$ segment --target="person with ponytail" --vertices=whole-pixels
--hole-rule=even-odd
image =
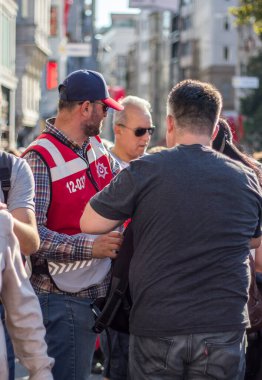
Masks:
[[[259,183],[262,188],[262,175],[261,164],[255,160],[246,153],[241,150],[234,144],[233,140],[233,136],[232,132],[228,123],[224,118],[220,118],[218,124],[218,129],[212,144],[212,148],[217,151],[222,153],[234,160],[238,161],[247,166],[251,168],[255,173],[257,177]]]
[[[244,165],[252,169],[256,175],[259,183],[262,189],[262,175],[261,164],[255,160],[246,153],[238,148],[233,141],[233,135],[229,125],[225,119],[221,118],[220,117],[212,144],[213,149],[227,156],[232,159],[240,162]],[[252,322],[251,324],[251,330],[247,332],[247,337],[248,343],[246,353],[246,367],[245,380],[257,380],[261,379],[262,373],[261,374],[262,368],[262,329],[255,330],[254,327],[252,330]],[[256,273],[256,276],[254,273],[254,282],[257,281],[258,288],[260,288],[261,298],[262,300],[262,273]],[[261,256],[262,250],[261,246],[252,252],[257,259]],[[251,293],[248,298],[252,298]],[[251,311],[249,308],[249,313],[251,316]],[[249,290],[253,289],[252,285]],[[256,302],[257,306],[260,302]],[[262,321],[262,316],[260,318]]]

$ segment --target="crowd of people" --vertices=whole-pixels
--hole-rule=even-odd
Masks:
[[[97,299],[106,297],[110,282],[112,267],[124,238],[123,233],[128,221],[132,220],[134,251],[129,270],[129,284],[132,301],[129,324],[130,334],[109,329],[112,345],[109,353],[106,336],[103,332],[99,338],[104,361],[104,380],[166,380],[177,379],[258,380],[262,378],[261,326],[251,333],[248,304],[251,275],[249,259],[252,253],[257,272],[262,272],[261,228],[262,172],[259,163],[236,147],[228,124],[222,117],[223,104],[221,93],[211,84],[189,79],[176,84],[167,96],[166,145],[148,149],[155,129],[149,101],[131,94],[117,102],[111,98],[102,74],[89,70],[78,70],[69,74],[58,87],[59,99],[57,115],[47,120],[45,129],[24,151],[21,159],[12,155],[10,190],[5,201],[3,187],[0,191],[0,261],[1,265],[0,280],[1,313],[0,336],[0,380],[14,380],[14,356],[28,369],[30,380],[87,380],[90,376],[97,337],[93,330],[94,320],[92,305]],[[113,127],[114,143],[107,145],[100,136],[108,108],[114,109]]]

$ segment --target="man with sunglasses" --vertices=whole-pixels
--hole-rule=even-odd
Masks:
[[[121,166],[123,168],[129,165],[130,161],[138,158],[144,155],[149,144],[154,131],[154,127],[152,123],[151,108],[150,103],[146,100],[136,96],[128,96],[120,101],[124,108],[123,110],[114,114],[114,127],[113,127],[115,139],[114,145],[111,149],[111,152]]]
[[[103,77],[100,73],[89,70],[78,70],[68,75],[59,88],[59,103],[56,117],[48,120],[44,132],[24,151],[24,157],[30,165],[34,175],[36,189],[36,214],[41,243],[39,249],[29,262],[32,270],[31,282],[40,302],[47,333],[46,338],[49,355],[55,359],[53,374],[55,380],[85,380],[89,377],[96,336],[92,329],[94,321],[90,305],[96,298],[105,296],[110,278],[111,258],[115,257],[115,252],[120,246],[122,237],[119,231],[97,236],[80,233],[79,220],[85,205],[92,195],[101,190],[119,170],[119,166],[102,145],[99,135],[103,120],[109,107],[119,111],[124,108],[110,97]],[[110,259],[103,259],[106,252]]]
[[[113,156],[118,162],[122,170],[128,166],[131,160],[137,159],[144,155],[149,144],[154,131],[154,127],[152,123],[151,106],[147,100],[136,96],[130,95],[119,101],[124,108],[121,112],[114,112],[113,127],[115,139],[114,144],[110,151]],[[109,356],[107,337],[104,332],[101,336],[101,344],[105,359],[104,368],[105,366],[105,373],[108,366],[108,361],[110,357],[110,380],[122,380],[127,379],[128,365],[129,336],[130,335],[110,329],[111,351]],[[105,376],[103,380],[109,380]]]

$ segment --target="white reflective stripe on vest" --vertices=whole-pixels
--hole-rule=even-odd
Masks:
[[[71,293],[75,293],[88,288],[92,286],[100,284],[103,281],[110,270],[111,266],[111,261],[108,257],[104,259],[96,259],[79,261],[67,264],[56,262],[48,262],[49,272],[58,289]]]
[[[67,177],[78,172],[86,169],[87,165],[84,160],[79,157],[73,160],[66,162],[65,162],[63,166],[55,167],[50,169],[52,180],[54,182]]]
[[[53,143],[46,139],[39,139],[41,140],[36,140],[36,144],[33,145],[38,145],[43,147],[48,150],[57,166],[53,168],[50,168],[51,176],[53,182],[60,180],[87,168],[85,161],[79,157],[70,161],[66,162],[60,152],[57,148]]]
[[[99,143],[95,137],[91,137],[90,140],[91,145],[91,149],[88,150],[87,153],[89,164],[93,163],[93,162],[106,154],[106,152],[107,151],[103,150],[103,145],[100,143]]]
[[[73,271],[79,268],[81,268],[91,266],[92,262],[92,260],[85,260],[81,261],[77,261],[72,263],[66,264],[59,262],[48,262],[49,271],[50,275],[61,274],[64,272]]]
[[[44,147],[51,155],[56,165],[57,166],[62,165],[66,162],[65,161],[62,155],[58,149],[52,142],[47,139],[43,139],[35,140],[31,145],[30,143],[30,147],[36,145]]]

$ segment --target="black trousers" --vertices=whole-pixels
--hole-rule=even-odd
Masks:
[[[262,367],[262,330],[259,331],[247,334],[247,342],[248,342],[246,354],[246,367],[245,380],[258,380],[262,379],[261,375]]]

